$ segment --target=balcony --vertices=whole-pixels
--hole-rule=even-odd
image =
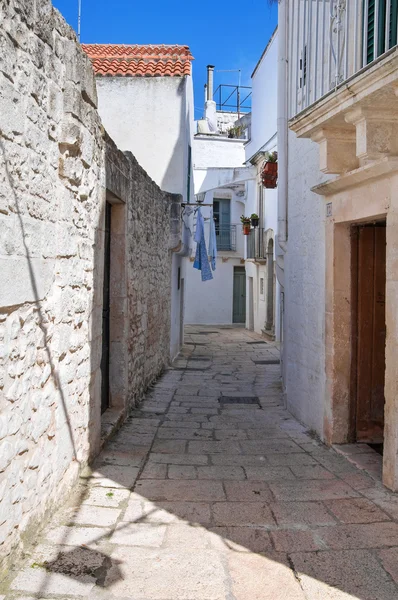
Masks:
[[[236,251],[236,225],[215,225],[216,232],[217,250],[222,252],[223,251]]]
[[[255,262],[266,263],[266,244],[265,240],[264,229],[259,227],[251,229],[250,235],[246,236],[247,243],[247,247],[246,258],[249,260],[254,260]]]
[[[298,58],[290,63],[291,96],[289,109],[292,116],[288,126],[300,137],[310,138],[319,144],[320,170],[326,174],[335,174],[341,177],[326,182],[312,190],[322,195],[328,195],[397,169],[398,141],[398,57],[397,38],[398,0],[316,0],[292,0],[294,4],[289,42],[291,55]]]
[[[289,75],[291,92],[289,111],[290,117],[294,117],[332,91],[335,91],[357,73],[366,68],[396,46],[397,40],[398,0],[292,0],[289,39],[290,70]]]

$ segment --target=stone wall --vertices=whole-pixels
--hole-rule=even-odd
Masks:
[[[14,557],[74,484],[81,469],[100,447],[101,411],[101,381],[104,214],[106,198],[113,204],[111,351],[111,404],[122,420],[150,382],[161,372],[169,355],[169,303],[171,248],[177,245],[178,232],[170,235],[170,214],[173,210],[175,231],[178,227],[178,199],[162,193],[131,156],[125,158],[105,137],[97,110],[97,98],[93,71],[74,34],[48,0],[3,0],[0,4],[0,254],[0,557],[4,568]]]

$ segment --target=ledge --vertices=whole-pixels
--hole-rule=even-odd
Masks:
[[[360,184],[367,181],[387,175],[395,171],[398,171],[398,156],[394,157],[384,157],[381,159],[349,172],[336,178],[311,188],[311,191],[322,196],[329,196]]]

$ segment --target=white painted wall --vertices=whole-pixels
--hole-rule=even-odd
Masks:
[[[308,140],[297,139],[294,133],[289,132],[289,160],[288,251],[285,257],[285,332],[284,355],[286,376],[285,383],[288,409],[301,421],[322,435],[325,386],[325,349],[324,345],[325,325],[325,200],[312,192],[309,189],[327,178],[319,172],[319,156],[317,144]]]
[[[184,202],[192,200],[193,194],[193,171],[191,167],[191,186],[188,194],[188,146],[193,146],[193,95],[192,78],[188,76],[183,78],[177,77],[105,77],[97,77],[97,86],[99,110],[104,126],[120,149],[131,152],[153,180],[165,191],[181,194]],[[182,257],[174,254],[172,258],[173,280],[171,291],[171,341],[170,354],[172,359],[178,354],[180,347],[180,327],[181,293],[176,284],[178,268],[182,269],[183,262]]]
[[[194,139],[194,168],[199,168],[236,167],[243,166],[245,161],[245,155],[244,140],[231,139],[226,137],[206,135],[196,135]]]
[[[245,146],[246,161],[250,160],[260,151],[264,152],[277,150],[277,71],[278,45],[276,32],[269,43],[258,63],[252,75],[252,97],[251,138]],[[249,278],[253,278],[253,320],[254,330],[260,334],[265,328],[266,316],[267,284],[267,266],[250,261],[246,261],[247,291],[249,287]],[[277,234],[278,222],[277,189],[262,189],[263,220],[260,224],[264,231],[272,230],[275,238]],[[255,213],[260,215],[259,196],[258,188],[261,181],[259,171],[264,159],[260,157],[257,163],[257,180],[249,182],[245,216]],[[274,308],[275,336],[278,341],[280,338],[280,293],[279,284],[275,281]],[[249,296],[248,294],[246,326],[250,327],[250,315]],[[264,276],[265,295],[260,295],[260,280]],[[274,261],[275,259],[275,242],[274,244]]]
[[[278,53],[278,36],[276,32],[262,56],[252,76],[252,104],[251,127],[251,138],[246,145],[245,149],[246,153],[246,160],[250,159],[254,154],[276,134],[277,128],[277,85]]]

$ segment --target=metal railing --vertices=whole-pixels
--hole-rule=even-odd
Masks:
[[[289,72],[291,94],[289,112],[292,117],[312,104],[393,47],[397,45],[398,0],[291,0],[289,19],[290,23],[288,52],[291,58]]]
[[[216,231],[217,251],[236,251],[236,225],[216,225]]]
[[[259,227],[255,228],[252,228],[250,234],[246,236],[247,242],[247,253],[246,258],[251,259],[258,259],[262,260],[266,258],[266,250],[264,238],[264,229]]]
[[[220,84],[215,91],[213,97],[216,102],[217,110],[225,112],[244,113],[251,111],[251,104],[252,88],[247,86],[232,85],[226,84]]]

